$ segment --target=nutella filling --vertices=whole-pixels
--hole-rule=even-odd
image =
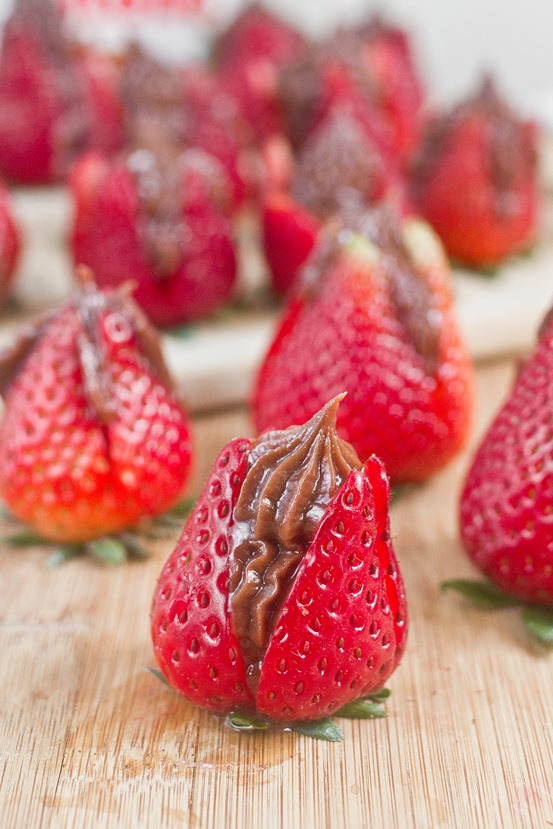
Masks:
[[[161,278],[172,275],[178,268],[183,258],[183,242],[185,234],[181,217],[183,200],[183,179],[180,161],[181,149],[176,145],[159,139],[155,150],[144,146],[131,152],[127,158],[126,163],[135,180],[141,207],[142,221],[140,229],[146,252],[151,265],[157,277]]]
[[[183,263],[190,240],[190,232],[187,225],[186,210],[192,199],[197,197],[198,187],[189,185],[192,180],[200,181],[206,200],[210,199],[223,211],[227,209],[226,201],[228,194],[224,173],[218,161],[200,149],[184,149],[159,135],[155,139],[153,145],[144,144],[125,155],[125,164],[135,180],[140,206],[141,220],[139,230],[149,262],[157,278],[162,279],[172,276]]]
[[[414,264],[403,238],[400,223],[390,208],[384,207],[362,213],[357,222],[357,229],[379,248],[390,289],[391,296],[398,318],[415,350],[422,357],[426,373],[432,375],[436,371],[440,349],[440,338],[442,326],[442,313],[438,305],[436,296],[424,276]]]
[[[159,62],[138,45],[133,45],[130,49],[124,65],[120,84],[121,94],[125,111],[127,136],[129,143],[138,146],[158,140],[168,140],[179,144],[186,138],[187,116],[184,104],[184,83],[182,74],[176,67]]]
[[[361,468],[361,463],[352,447],[337,435],[335,421],[342,395],[332,400],[304,425],[266,433],[255,442],[249,454],[249,466],[235,509],[234,540],[229,582],[230,608],[234,631],[238,638],[247,667],[248,680],[253,691],[257,688],[262,660],[270,639],[276,618],[290,589],[295,575],[330,501],[352,470]]]
[[[158,335],[146,316],[131,298],[132,283],[123,284],[117,291],[108,294],[98,291],[93,281],[93,273],[83,265],[76,271],[82,287],[74,302],[81,322],[81,329],[78,343],[79,357],[83,374],[83,381],[86,394],[102,423],[108,423],[117,414],[112,389],[112,376],[101,329],[100,320],[104,313],[118,312],[138,339],[140,350],[159,379],[167,388],[171,388],[171,381],[162,354]]]
[[[382,160],[376,148],[372,152],[363,130],[346,110],[338,109],[329,122],[309,138],[299,156],[296,175],[292,185],[292,192],[296,199],[322,219],[326,219],[338,210],[347,209],[353,206],[359,207],[373,200],[378,192],[382,178]]]

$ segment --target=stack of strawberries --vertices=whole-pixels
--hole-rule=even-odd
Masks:
[[[0,432],[0,492],[10,511],[45,537],[69,545],[92,545],[106,534],[129,540],[129,529],[166,511],[177,501],[189,477],[192,449],[189,419],[170,382],[154,328],[200,319],[231,299],[237,280],[236,221],[246,211],[255,217],[275,292],[286,300],[276,334],[253,382],[251,409],[256,439],[236,439],[223,449],[156,587],[152,607],[152,636],[159,665],[170,684],[204,707],[231,715],[246,728],[320,720],[331,714],[370,716],[405,649],[408,624],[405,592],[389,533],[389,485],[424,481],[461,452],[471,431],[474,403],[472,365],[456,321],[448,256],[471,266],[492,266],[532,244],[537,226],[536,128],[517,117],[487,78],[476,95],[444,115],[430,113],[407,35],[378,16],[313,43],[257,4],[252,5],[214,41],[209,64],[182,68],[163,64],[135,44],[115,59],[72,44],[54,6],[42,0],[17,0],[0,53],[0,172],[12,183],[69,181],[76,204],[72,243],[77,279],[76,296],[26,330],[0,358],[0,388],[6,405]],[[482,449],[463,495],[463,536],[471,554],[490,576],[503,567],[503,588],[513,582],[506,529],[496,527],[502,504],[486,507],[487,494],[514,414],[499,419],[489,450]],[[0,283],[8,283],[19,244],[4,191],[0,192]],[[524,400],[541,385],[528,368],[516,394]],[[518,596],[536,598],[521,574],[517,574]],[[541,340],[539,360],[548,365],[549,332]],[[486,527],[486,549],[479,548],[479,528]],[[540,596],[551,603],[550,578]]]

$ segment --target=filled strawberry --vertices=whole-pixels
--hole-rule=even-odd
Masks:
[[[487,267],[496,265],[509,256],[528,249],[535,239],[539,217],[539,198],[537,168],[537,130],[535,124],[522,120],[501,97],[490,79],[485,79],[478,93],[462,103],[444,116],[436,119],[429,129],[414,165],[412,180],[412,198],[420,214],[430,222],[440,237],[449,255],[460,262],[473,267]]]
[[[296,148],[301,147],[305,140],[334,106],[341,106],[346,102],[353,110],[359,123],[371,137],[378,136],[381,147],[401,165],[410,157],[418,143],[423,123],[423,96],[422,87],[406,33],[378,17],[374,17],[358,27],[340,28],[322,41],[306,44],[279,74],[278,93],[286,133]]]
[[[553,433],[551,429],[553,410],[553,316],[549,314],[542,327],[535,351],[522,367],[509,396],[484,436],[468,471],[460,503],[460,524],[462,540],[467,553],[480,570],[499,588],[517,599],[553,608],[553,554],[552,493]]]
[[[121,114],[119,108],[115,63],[77,48],[65,32],[58,5],[51,0],[17,0],[3,29],[0,68],[0,172],[11,181],[26,184],[42,184],[63,180],[77,156],[86,148],[94,147],[112,152],[121,142]]]
[[[279,294],[285,294],[293,284],[298,272],[313,248],[322,225],[331,218],[363,209],[386,200],[406,209],[406,202],[403,185],[393,165],[381,148],[376,137],[370,135],[357,120],[351,108],[341,104],[334,107],[307,139],[298,154],[291,174],[290,193],[285,195],[278,191],[268,193],[262,206],[263,244],[274,288]]]
[[[393,483],[423,480],[447,463],[465,443],[471,423],[473,407],[473,369],[455,319],[448,264],[440,244],[428,226],[416,219],[399,220],[389,208],[380,208],[350,218],[348,223],[328,228],[303,270],[257,376],[251,407],[256,429],[281,428],[313,415],[328,396],[348,391],[337,420],[339,434],[351,443],[363,460],[374,453],[382,459]]]
[[[143,313],[129,297],[128,287],[115,292],[98,291],[87,268],[80,268],[81,286],[69,303],[22,330],[16,342],[2,353],[0,364],[0,384],[5,408],[0,426],[0,496],[16,518],[32,526],[42,538],[69,543],[83,542],[120,531],[170,509],[180,496],[188,476],[191,459],[190,427],[187,416],[171,387],[157,337]]]
[[[62,178],[76,154],[84,148],[86,141],[88,115],[84,101],[85,84],[62,28],[61,15],[51,0],[19,0],[4,27],[0,60],[0,172],[9,179],[24,183],[43,183]]]
[[[248,195],[250,188],[248,158],[251,133],[238,101],[208,66],[193,64],[183,67],[159,60],[140,46],[133,45],[127,52],[122,63],[120,86],[126,141],[129,145],[155,147],[157,143],[162,146],[169,142],[181,148],[192,146],[203,150],[218,159],[223,167],[231,185],[233,208],[239,207]]]
[[[20,248],[20,232],[15,217],[8,189],[0,182],[0,310],[4,305],[12,284]]]
[[[215,42],[212,57],[216,71],[226,87],[240,103],[241,108],[256,136],[261,139],[283,129],[277,95],[277,84],[278,70],[297,54],[303,43],[303,37],[288,23],[256,2],[248,5],[229,27],[222,32]]]
[[[151,145],[144,144],[132,148],[111,161],[97,153],[86,154],[74,168],[71,181],[76,206],[72,240],[74,261],[92,267],[100,287],[113,287],[132,278],[136,283],[135,298],[155,324],[166,327],[204,317],[219,307],[231,297],[236,282],[237,268],[233,232],[228,213],[232,198],[224,171],[217,160],[200,149],[184,149],[156,134]]]
[[[176,547],[162,571],[152,600],[151,631],[157,661],[169,684],[198,705],[220,713],[251,712],[283,723],[319,719],[338,712],[351,702],[378,692],[395,669],[406,645],[407,611],[403,584],[390,539],[388,509],[389,484],[381,463],[373,456],[363,466],[351,446],[339,438],[334,427],[340,396],[330,401],[304,425],[267,433],[255,440],[235,439],[222,450]]]

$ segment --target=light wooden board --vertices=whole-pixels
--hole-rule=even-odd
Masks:
[[[0,546],[0,825],[5,829],[308,829],[533,829],[553,825],[553,715],[552,711],[553,655],[530,643],[513,610],[491,613],[470,608],[459,598],[439,592],[439,580],[473,573],[457,542],[457,498],[468,457],[467,452],[432,481],[397,500],[392,509],[392,530],[408,593],[411,627],[405,659],[390,681],[392,696],[386,721],[344,722],[344,743],[326,744],[288,733],[239,735],[225,729],[220,721],[171,693],[144,669],[153,662],[148,629],[149,604],[155,581],[173,542],[157,542],[151,560],[113,571],[80,559],[58,570],[46,570],[44,550],[13,551]],[[196,492],[223,442],[250,429],[244,411],[239,409],[195,420],[198,461],[192,489]],[[505,395],[512,378],[512,363],[482,364],[478,371],[479,415],[472,445]]]
[[[244,222],[240,229],[240,279],[237,293],[244,309],[189,327],[185,338],[163,335],[163,345],[170,369],[191,410],[200,411],[241,403],[248,399],[254,375],[270,343],[279,315],[278,307],[257,306],[251,299],[266,282],[266,271],[251,222]],[[454,274],[454,287],[459,323],[473,357],[478,360],[500,355],[521,353],[529,349],[534,342],[536,330],[547,309],[553,304],[553,222],[550,203],[546,202],[540,244],[529,257],[514,259],[491,278],[458,269]],[[0,327],[0,345],[13,338],[15,325],[21,318],[61,301],[71,291],[71,263],[67,243],[72,221],[72,204],[67,192],[64,188],[20,189],[14,195],[16,211],[24,231],[24,251],[16,284],[16,296],[23,314]]]

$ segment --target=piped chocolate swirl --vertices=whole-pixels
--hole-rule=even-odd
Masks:
[[[274,622],[287,595],[301,561],[332,498],[353,469],[361,469],[361,463],[352,447],[337,435],[335,421],[342,394],[332,400],[304,425],[264,434],[253,445],[249,455],[249,467],[235,509],[234,538],[229,587],[232,621],[247,665],[250,684],[254,690],[258,681],[260,666],[274,626]]]

